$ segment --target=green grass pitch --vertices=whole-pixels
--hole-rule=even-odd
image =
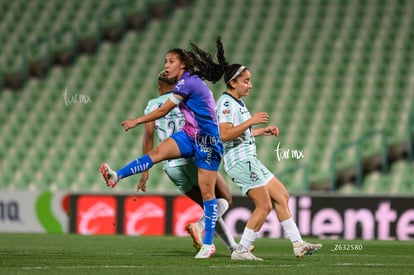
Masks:
[[[265,259],[261,262],[243,261],[232,261],[228,251],[217,237],[215,241],[218,252],[210,259],[194,259],[195,251],[192,245],[192,240],[188,237],[147,237],[115,236],[92,236],[40,234],[0,234],[0,274],[166,274],[170,275],[179,274],[248,274],[252,275],[275,274],[412,274],[414,269],[414,242],[394,241],[328,240],[319,240],[325,246],[313,255],[298,259],[294,257],[290,243],[287,239],[278,239],[258,238],[255,243],[256,248],[254,254]],[[318,240],[306,238],[314,243]]]

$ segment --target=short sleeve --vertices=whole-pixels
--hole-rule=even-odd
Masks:
[[[230,101],[231,100],[225,99],[221,101],[220,101],[217,107],[217,113],[218,123],[233,123],[234,111],[231,105],[232,105]]]
[[[158,108],[159,108],[159,104],[157,104],[156,100],[153,99],[149,101],[146,106],[144,110],[144,113],[145,115],[149,113]]]

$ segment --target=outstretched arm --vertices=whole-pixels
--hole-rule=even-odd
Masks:
[[[174,94],[173,96],[177,98],[177,102],[173,102],[170,98],[166,100],[162,106],[145,115],[139,117],[135,119],[128,119],[122,122],[122,125],[126,132],[127,131],[141,124],[149,122],[154,121],[164,116],[170,112],[174,107],[176,107],[179,102],[179,101],[183,100],[183,97]]]

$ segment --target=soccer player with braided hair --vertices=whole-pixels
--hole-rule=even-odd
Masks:
[[[194,162],[198,168],[198,180],[204,207],[205,232],[202,247],[194,258],[210,258],[216,251],[213,241],[215,226],[217,219],[217,201],[215,195],[215,185],[223,151],[223,145],[220,138],[216,114],[216,107],[215,100],[211,91],[203,80],[214,81],[217,77],[207,63],[205,64],[200,63],[200,53],[205,53],[192,43],[193,49],[199,49],[197,53],[178,48],[174,48],[166,54],[164,68],[169,78],[177,80],[176,85],[170,97],[158,108],[146,114],[135,119],[128,119],[122,122],[123,129],[127,131],[141,124],[157,120],[167,114],[178,105],[185,117],[185,124],[182,129],[166,139],[146,154],[132,161],[120,169],[113,171],[107,163],[101,164],[100,171],[107,185],[112,189],[122,179],[149,169],[156,163],[166,160],[180,158],[194,158]]]

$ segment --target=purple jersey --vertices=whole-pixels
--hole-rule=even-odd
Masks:
[[[178,105],[185,116],[186,122],[183,129],[189,137],[195,138],[197,136],[219,136],[218,124],[216,114],[216,104],[212,93],[204,81],[203,81],[196,75],[186,71],[176,85],[173,93],[184,97],[184,100]]]

